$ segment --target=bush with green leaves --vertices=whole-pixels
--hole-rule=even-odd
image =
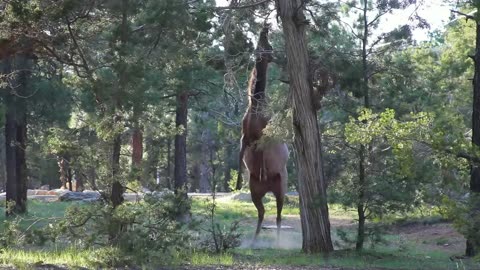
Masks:
[[[452,220],[455,228],[463,235],[471,241],[476,248],[480,248],[480,231],[478,226],[480,223],[480,197],[476,194],[470,194],[462,200],[457,200],[450,198],[446,196],[442,199],[443,205],[443,213],[448,219]],[[480,254],[477,258],[480,259]]]
[[[190,207],[190,201],[182,199],[182,196],[168,193],[164,194],[147,194],[141,203],[125,203],[115,208],[102,202],[92,204],[72,205],[65,213],[65,218],[46,229],[46,234],[52,231],[57,232],[52,240],[59,241],[85,248],[111,248],[104,251],[116,255],[110,259],[108,265],[112,267],[130,264],[138,265],[165,264],[172,260],[181,250],[184,255],[190,250],[193,236],[192,230],[198,225],[194,222],[184,224],[177,221],[177,216]],[[99,256],[103,258],[112,256]]]
[[[216,196],[215,191],[212,196],[212,201],[207,201],[207,212],[205,216],[205,222],[202,223],[207,225],[201,228],[208,233],[204,238],[200,240],[200,246],[204,249],[209,252],[221,253],[226,251],[240,246],[242,234],[239,229],[239,221],[237,220],[229,224],[222,224],[218,221],[216,212],[217,208]]]

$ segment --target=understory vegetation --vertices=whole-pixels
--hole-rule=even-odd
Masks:
[[[238,240],[238,244],[219,252],[204,243],[204,239],[212,239],[210,217],[212,197],[196,197],[192,199],[192,222],[187,226],[176,225],[175,218],[169,218],[177,207],[171,208],[174,197],[148,198],[143,202],[126,202],[121,212],[112,213],[108,206],[93,203],[75,203],[30,201],[30,211],[28,215],[2,221],[0,264],[14,266],[20,269],[28,269],[43,265],[61,265],[69,267],[103,268],[107,267],[152,267],[167,266],[174,267],[231,266],[235,265],[254,266],[273,266],[277,265],[339,267],[366,269],[374,268],[397,269],[476,269],[480,263],[470,259],[454,259],[459,252],[458,248],[444,248],[464,241],[460,234],[452,235],[453,229],[441,210],[428,207],[407,214],[386,216],[383,220],[372,221],[368,226],[372,233],[367,239],[367,249],[359,253],[351,249],[355,246],[355,211],[339,205],[330,205],[334,241],[337,248],[341,250],[328,255],[309,255],[301,253],[299,210],[297,196],[290,196],[285,206],[284,221],[291,229],[282,230],[280,243],[277,243],[275,230],[263,230],[256,246],[250,246],[254,231],[256,210],[250,201],[241,198],[241,193],[215,198],[216,208],[214,219],[223,234],[234,233],[236,237],[228,239],[228,245]],[[275,211],[275,199],[271,196],[266,197],[267,224],[272,224]],[[398,233],[409,228],[426,236],[421,242],[405,233]],[[428,229],[447,226],[449,230],[430,235]],[[115,230],[115,243],[107,242],[110,230]],[[231,233],[230,226],[236,221],[240,225]],[[112,224],[122,224],[123,228],[111,227]],[[104,222],[115,217],[117,222]],[[148,215],[137,215],[148,210]],[[131,219],[136,214],[139,219]]]

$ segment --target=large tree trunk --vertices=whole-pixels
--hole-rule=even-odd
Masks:
[[[293,99],[293,107],[294,147],[296,154],[299,177],[299,187],[300,207],[303,241],[302,248],[305,253],[328,252],[333,251],[333,247],[330,232],[330,226],[326,193],[326,187],[322,164],[320,133],[316,111],[313,101],[313,90],[308,67],[309,63],[305,33],[306,20],[303,12],[304,6],[301,0],[278,0],[278,13],[281,17],[286,46],[287,64],[290,80],[290,89]]]
[[[17,135],[16,120],[16,114],[15,103],[16,97],[12,95],[8,95],[5,99],[7,105],[6,110],[6,118],[5,131],[6,145],[5,143],[6,151],[6,178],[7,176],[6,185],[6,204],[7,202],[6,212],[7,216],[16,212],[21,212],[16,203],[19,196],[17,192],[17,179],[16,160],[17,162],[16,154]],[[15,208],[10,207],[12,203],[15,204]]]
[[[472,142],[475,147],[480,147],[480,22],[476,21],[476,48],[474,58],[475,70],[473,84],[473,99],[472,122]],[[471,168],[470,191],[471,210],[472,215],[477,215],[480,210],[480,164],[473,164]],[[474,228],[475,232],[472,232],[467,235],[466,255],[472,257],[477,255],[480,248],[480,239],[478,239],[478,229],[480,224],[473,224],[470,228]],[[478,220],[478,217],[472,217],[471,221]],[[479,8],[476,12],[480,12]]]
[[[187,92],[177,93],[176,100],[176,128],[182,127],[183,131],[175,136],[174,170],[174,190],[175,194],[181,194],[186,201],[187,197],[187,165],[186,154],[187,156],[186,147],[187,129],[188,107],[188,96]],[[188,220],[188,213],[181,213],[181,216],[178,217],[179,220],[184,221]]]
[[[21,97],[27,96],[26,90],[29,70],[30,70],[30,63],[29,57],[25,54],[18,54],[2,61],[2,74],[7,74],[11,72],[15,72],[12,79],[8,81],[8,93],[5,99],[7,107],[5,128],[6,158],[6,171],[7,175],[6,190],[6,201],[8,205],[14,203],[14,207],[6,207],[6,214],[10,215],[14,213],[25,213],[27,209],[27,167],[26,162],[27,118],[27,112],[26,99]],[[11,69],[15,66],[15,70]]]

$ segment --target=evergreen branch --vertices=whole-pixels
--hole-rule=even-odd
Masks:
[[[86,72],[88,78],[92,78],[92,74],[91,70],[88,65],[88,63],[86,60],[83,52],[79,45],[71,27],[71,24],[67,17],[65,19],[67,24],[67,28],[70,36],[71,37],[74,44],[75,49],[77,50],[83,65],[82,65]]]
[[[373,24],[378,20],[384,15],[392,11],[392,8],[390,8],[388,9],[383,12],[378,13],[376,17],[371,21],[367,24],[367,27],[371,26]]]
[[[248,4],[247,4],[239,6],[229,6],[217,7],[214,9],[219,11],[222,10],[232,10],[243,9],[255,7],[269,2],[272,0],[262,0],[254,3]]]
[[[457,14],[465,17],[468,22],[468,18],[469,19],[476,21],[474,16],[473,16],[469,14],[464,13],[459,11],[453,10],[449,10],[453,13],[456,13]]]

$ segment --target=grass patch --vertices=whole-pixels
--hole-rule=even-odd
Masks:
[[[186,263],[197,267],[221,265],[272,266],[289,265],[299,267],[303,266],[363,269],[450,269],[480,269],[480,264],[469,260],[452,262],[449,258],[452,254],[439,250],[423,250],[423,246],[396,235],[385,234],[389,244],[382,244],[361,253],[350,251],[337,251],[328,256],[303,254],[299,249],[235,249],[230,253],[214,254],[197,251],[191,254],[180,254],[173,264],[178,265]],[[13,266],[22,269],[29,269],[38,264],[63,265],[70,268],[80,267],[97,268],[110,256],[102,256],[101,249],[82,250],[74,248],[66,249],[51,245],[42,249],[21,249],[7,248],[0,251],[0,264]],[[253,225],[257,217],[257,212],[251,200],[234,200],[229,197],[218,197],[216,219],[223,225],[227,225],[236,220],[249,220],[239,229],[248,235],[253,233]],[[63,217],[66,208],[77,202],[45,202],[29,200],[29,213],[21,216],[22,220],[22,226],[29,226],[35,218]],[[420,223],[425,224],[432,224],[444,221],[433,212],[419,211],[407,216],[394,216],[385,225],[403,226]],[[347,209],[337,204],[331,204],[329,209],[331,218],[352,220],[356,215],[355,209]],[[194,197],[192,201],[192,212],[194,216],[206,216],[210,198]],[[292,198],[286,203],[283,211],[283,215],[299,215],[297,198]],[[265,200],[266,215],[271,216],[276,214],[276,200],[270,195]],[[274,241],[275,232],[262,232],[259,239],[269,243]],[[442,245],[449,239],[440,236],[432,243]],[[0,215],[0,228],[3,229],[5,219],[4,215]],[[47,220],[34,225],[39,227],[47,224]],[[301,233],[293,241],[301,241]],[[354,233],[355,227],[346,229]]]
[[[35,227],[41,227],[46,225],[50,222],[49,219],[59,218],[63,217],[65,212],[66,208],[75,203],[71,202],[44,202],[37,200],[28,200],[28,211],[26,214],[18,215],[17,218],[21,219],[20,225],[22,228],[26,228],[36,221]],[[4,221],[10,220],[16,216],[7,218],[5,216],[5,208],[3,203],[1,208],[0,206],[0,230],[4,230]],[[37,220],[42,219],[39,221]]]
[[[2,249],[0,253],[0,265],[4,265],[13,266],[22,269],[29,269],[37,265],[45,264],[62,265],[73,267],[93,267],[94,265],[91,260],[93,254],[92,250],[82,250],[74,248],[69,248],[62,250],[28,250],[12,249],[6,248],[8,249]]]
[[[236,200],[229,197],[219,197],[216,199],[217,207],[217,217],[222,220],[231,221],[238,219],[248,218],[252,218],[256,219],[257,215],[257,211],[253,203],[249,200]],[[354,219],[356,216],[356,210],[352,208],[346,208],[338,204],[330,204],[329,207],[330,218],[347,219]],[[294,196],[286,196],[289,198],[285,200],[282,212],[283,215],[300,215],[300,211],[298,201],[298,197]],[[192,212],[195,214],[205,214],[208,204],[211,203],[211,198],[199,197],[194,197],[192,200]],[[263,199],[266,215],[276,215],[276,201],[272,194],[267,194]]]
[[[198,266],[206,266],[215,265],[230,266],[234,264],[234,260],[233,255],[229,253],[217,254],[211,254],[200,252],[196,252],[194,253],[193,253],[189,261],[191,265]]]

